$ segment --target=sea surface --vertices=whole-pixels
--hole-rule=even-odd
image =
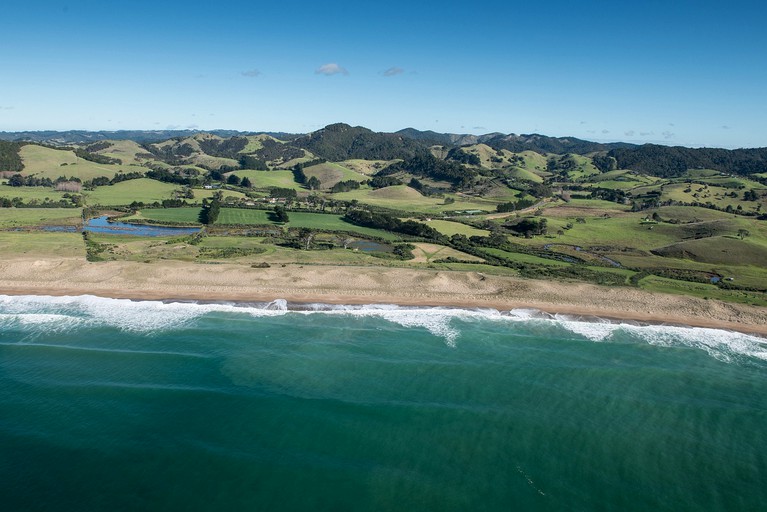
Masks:
[[[0,297],[0,508],[5,511],[77,511],[476,510],[754,511],[767,509],[767,339],[731,332],[674,326],[647,326],[593,321],[526,311],[424,309],[389,306],[348,307],[313,305],[136,302],[88,297]]]

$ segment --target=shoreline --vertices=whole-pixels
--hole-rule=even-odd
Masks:
[[[673,295],[652,293],[630,287],[605,287],[584,283],[535,280],[456,271],[376,267],[304,266],[297,264],[261,269],[235,264],[205,265],[168,260],[160,263],[116,262],[88,263],[79,258],[19,258],[0,261],[0,295],[68,296],[90,295],[107,298],[139,300],[225,302],[245,303],[268,302],[279,299],[298,304],[359,305],[396,305],[410,307],[448,307],[464,309],[488,308],[503,311],[533,309],[551,315],[561,314],[614,322],[638,322],[642,324],[700,327],[727,330],[767,337],[767,308]]]

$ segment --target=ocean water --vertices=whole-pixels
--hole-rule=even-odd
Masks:
[[[140,302],[84,297],[0,297],[0,507],[6,511],[389,510],[642,510],[765,510],[767,500],[767,339],[712,329],[591,322],[524,311],[501,312],[393,307],[336,307],[312,305],[289,311],[284,301],[258,305]]]

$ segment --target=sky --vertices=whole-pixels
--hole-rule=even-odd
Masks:
[[[573,136],[589,140],[735,148],[767,146],[767,6],[756,2],[664,1],[620,2],[612,1],[484,2],[422,1],[250,2],[151,1],[119,2],[63,0],[6,3],[0,18],[0,131],[42,130],[221,129],[306,133],[338,121],[379,131],[395,131],[407,127],[453,133],[539,133],[552,136]]]

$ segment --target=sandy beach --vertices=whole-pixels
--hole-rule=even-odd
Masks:
[[[79,258],[44,259],[19,258],[0,261],[0,295],[93,295],[105,297],[151,300],[166,299],[240,301],[269,301],[280,298],[291,302],[341,304],[388,304],[498,309],[535,308],[546,312],[592,316],[652,323],[667,323],[716,328],[767,335],[767,308],[664,294],[655,294],[628,287],[612,288],[580,283],[569,283],[485,275],[473,272],[368,267],[288,265],[261,269],[232,264],[197,264],[174,261],[157,263],[119,262],[88,263]]]

